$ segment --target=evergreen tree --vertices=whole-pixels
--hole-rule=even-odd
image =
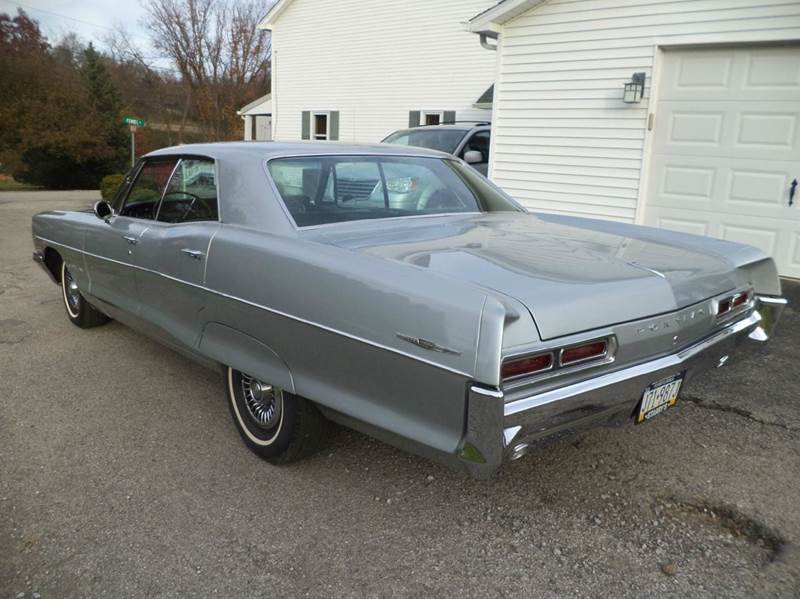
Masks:
[[[90,41],[83,53],[83,62],[82,69],[93,110],[102,127],[105,134],[103,138],[109,148],[111,156],[100,167],[101,172],[97,173],[99,178],[118,171],[124,169],[127,145],[127,133],[122,123],[121,104],[120,95],[103,62],[103,57],[98,53]]]

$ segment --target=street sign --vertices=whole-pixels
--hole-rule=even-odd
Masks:
[[[128,125],[130,133],[131,139],[131,165],[133,166],[135,163],[135,133],[138,127],[145,127],[145,120],[127,116],[123,118],[123,124]]]
[[[145,127],[145,120],[127,116],[123,118],[123,123],[127,125],[132,125],[140,127]]]

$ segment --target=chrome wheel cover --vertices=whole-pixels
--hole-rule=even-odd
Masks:
[[[262,428],[267,429],[273,428],[280,422],[283,405],[283,391],[279,388],[272,386],[246,374],[241,373],[241,387],[245,405],[253,422]]]
[[[65,268],[63,275],[64,281],[63,281],[65,296],[66,299],[71,312],[77,314],[79,310],[80,298],[80,293],[77,284],[68,269]]]

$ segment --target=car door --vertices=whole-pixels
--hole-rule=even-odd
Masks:
[[[152,222],[164,188],[176,163],[176,159],[145,161],[135,173],[135,177],[125,193],[114,202],[118,205],[112,216],[104,221],[98,220],[96,225],[87,229],[84,244],[87,268],[90,279],[90,294],[111,308],[136,315],[140,309],[135,274],[136,255],[142,234]]]
[[[467,151],[476,151],[482,153],[482,161],[475,163],[469,165],[486,177],[488,173],[488,168],[490,144],[490,139],[491,135],[490,130],[481,130],[472,134],[466,142],[459,155],[463,160]]]
[[[203,290],[207,253],[214,235],[219,226],[216,165],[213,160],[201,157],[183,157],[178,163],[165,189],[154,221],[142,234],[137,250],[137,283],[143,319],[155,326],[155,334],[166,340],[189,346],[195,345],[200,332],[198,316],[204,305],[205,294]]]

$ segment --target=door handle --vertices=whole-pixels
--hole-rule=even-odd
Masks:
[[[789,196],[789,206],[791,207],[794,203],[794,198],[797,186],[798,186],[798,182],[796,178],[791,182]]]
[[[123,240],[124,239],[131,245],[135,245],[138,243],[138,239],[136,237],[128,236],[123,236]]]
[[[201,260],[205,254],[201,251],[193,250],[186,248],[179,250],[183,253],[187,255],[196,260]]]

